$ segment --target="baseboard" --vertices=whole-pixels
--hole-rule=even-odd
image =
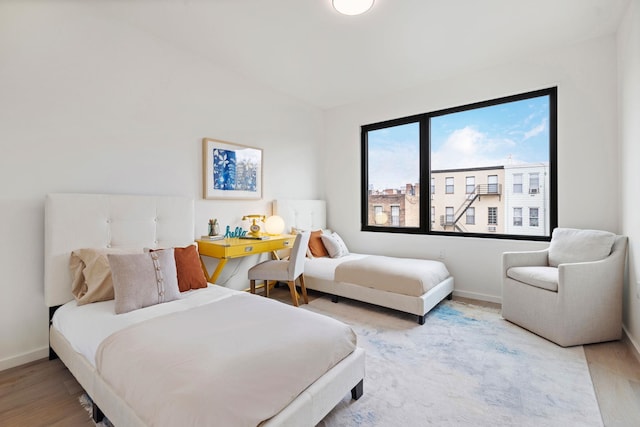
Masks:
[[[453,295],[455,296],[489,302],[501,304],[501,297],[499,297],[478,293],[459,290],[454,289]]]
[[[6,358],[0,360],[0,371],[6,370],[11,368],[25,364],[30,362],[48,357],[49,353],[49,347],[42,347],[42,348],[28,352]]]
[[[633,339],[628,332],[625,326],[623,324],[623,335],[622,340],[627,343],[627,345],[632,353],[636,359],[640,364],[640,346]]]

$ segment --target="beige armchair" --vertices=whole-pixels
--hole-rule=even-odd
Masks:
[[[503,318],[564,347],[620,339],[622,331],[622,303],[623,283],[627,249],[627,237],[596,230],[584,230],[557,228],[553,233],[549,248],[541,251],[504,253],[502,257],[502,314]]]

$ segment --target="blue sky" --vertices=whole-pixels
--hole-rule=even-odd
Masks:
[[[432,170],[491,166],[513,164],[549,162],[549,96],[543,96],[514,102],[449,114],[432,118],[431,123],[431,166]],[[376,189],[393,188],[402,188],[407,183],[416,183],[419,179],[419,161],[418,124],[411,124],[369,132],[368,138],[369,162],[369,185]]]

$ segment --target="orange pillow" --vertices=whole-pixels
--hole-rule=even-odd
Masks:
[[[318,230],[310,232],[310,237],[308,246],[311,252],[314,257],[325,257],[329,255],[321,239],[323,232],[322,230]]]
[[[190,245],[183,248],[174,247],[174,256],[176,264],[178,286],[181,293],[192,289],[206,288],[208,286],[206,277],[203,272],[196,245]]]

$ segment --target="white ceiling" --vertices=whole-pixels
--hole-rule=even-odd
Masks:
[[[101,11],[179,47],[193,51],[234,72],[263,83],[312,105],[325,109],[414,86],[449,75],[496,64],[506,60],[615,33],[629,0],[376,0],[372,9],[361,16],[342,16],[332,9],[330,0],[160,0],[103,1]]]

